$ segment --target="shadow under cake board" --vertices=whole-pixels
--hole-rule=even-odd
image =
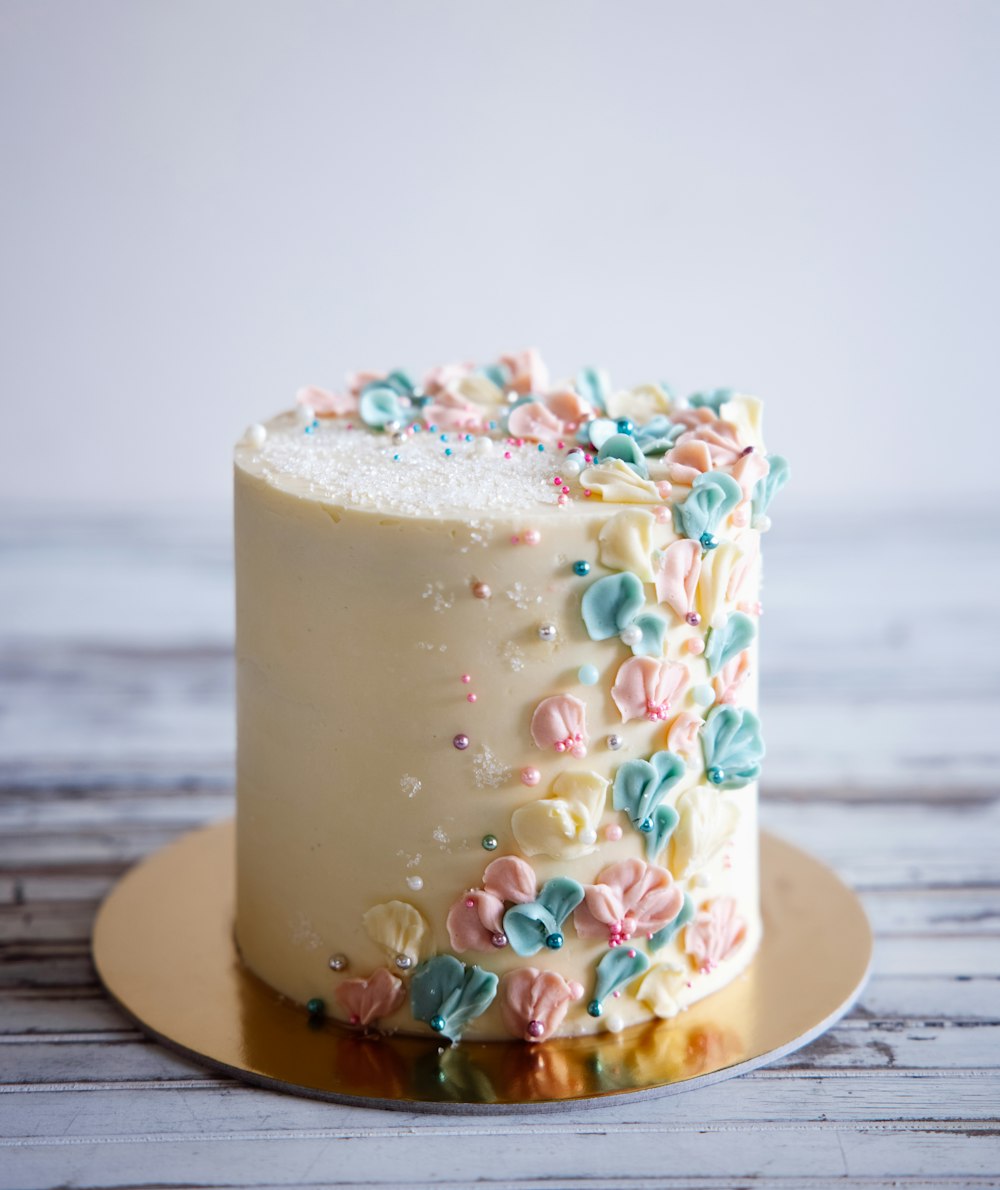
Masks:
[[[857,999],[870,968],[873,938],[861,903],[831,870],[801,850],[766,833],[761,836],[761,893],[765,935],[750,967],[732,983],[671,1019],[586,1037],[551,1040],[543,1044],[465,1041],[448,1047],[432,1038],[362,1037],[333,1023],[311,1028],[304,1009],[277,994],[240,964],[233,937],[235,872],[234,823],[230,820],[187,834],[136,866],[118,882],[100,909],[94,928],[93,955],[98,972],[111,997],[151,1036],[197,1062],[271,1090],[378,1108],[477,1113],[551,1110],[600,1102],[622,1095],[660,1096],[721,1080],[770,1062],[813,1040],[842,1016]]]

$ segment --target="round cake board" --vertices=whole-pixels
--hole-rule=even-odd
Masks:
[[[624,1095],[659,1096],[718,1081],[771,1062],[818,1037],[852,1006],[865,982],[873,953],[870,927],[857,897],[826,867],[799,849],[764,833],[761,842],[763,942],[750,967],[731,984],[670,1019],[607,1034],[541,1043],[464,1041],[449,1047],[432,1038],[365,1037],[333,1024],[311,1025],[305,1010],[272,991],[241,964],[233,938],[235,871],[234,824],[228,821],[189,833],[129,871],[106,898],[95,923],[92,954],[106,990],[139,1026],[158,1041],[200,1063],[262,1087],[341,1103],[408,1110],[491,1113],[581,1106]]]

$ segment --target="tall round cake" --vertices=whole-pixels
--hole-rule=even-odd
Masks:
[[[277,991],[349,1025],[449,1037],[542,1041],[668,1017],[739,976],[759,944],[757,781],[764,749],[755,707],[761,533],[768,527],[767,505],[788,474],[783,460],[765,453],[758,400],[723,389],[678,400],[660,383],[619,391],[593,368],[555,385],[531,350],[483,367],[450,364],[416,382],[404,372],[351,376],[344,391],[303,390],[298,409],[251,428],[237,447],[235,475],[238,694],[237,941],[245,964]]]

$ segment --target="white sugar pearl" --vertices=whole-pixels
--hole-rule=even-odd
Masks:
[[[424,882],[420,876],[413,875],[406,878],[407,886],[414,891],[418,891],[423,888]]]
[[[639,627],[632,625],[623,630],[620,635],[622,642],[626,645],[630,647],[640,643],[642,639],[642,631]]]
[[[564,461],[561,467],[564,476],[574,477],[579,476],[583,468],[583,457],[577,458],[569,455]]]
[[[256,448],[260,448],[265,443],[267,436],[267,431],[265,426],[259,423],[254,423],[249,426],[245,433],[245,439],[248,444]]]
[[[607,1017],[605,1022],[607,1031],[614,1034],[620,1033],[625,1028],[625,1023],[622,1017],[616,1014],[612,1014]]]
[[[299,422],[305,425],[311,424],[315,419],[315,412],[313,408],[306,404],[301,404],[297,406],[297,415]]]
[[[762,533],[767,532],[771,527],[772,521],[767,515],[761,514],[753,518],[752,523],[752,527]]]
[[[483,436],[476,439],[475,444],[475,452],[481,456],[487,456],[491,454],[493,450],[493,441],[487,437]]]
[[[586,828],[580,832],[579,837],[581,843],[588,846],[597,842],[597,834],[595,830]]]

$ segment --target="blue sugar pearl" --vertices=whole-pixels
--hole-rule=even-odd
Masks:
[[[587,1009],[588,1014],[596,1018],[601,1016],[603,1011],[601,1003],[595,999],[588,1004]]]
[[[725,780],[725,774],[724,770],[718,767],[713,767],[708,770],[709,780],[713,783],[719,785]]]
[[[447,433],[443,433],[440,436],[440,440],[445,443],[448,439]]]
[[[648,833],[652,831],[653,824],[651,819],[647,817],[643,819],[639,827],[639,830],[644,833]]]
[[[451,456],[453,454],[451,447],[446,447],[444,453],[447,456]]]
[[[578,678],[582,685],[593,686],[599,681],[599,671],[593,664],[584,664],[578,671]]]
[[[464,437],[465,442],[470,442],[473,440],[473,436],[471,434],[467,433],[466,433]]]
[[[573,563],[573,571],[578,576],[583,577],[589,574],[590,568],[589,562],[583,560],[579,560]]]
[[[421,432],[422,428],[421,424],[419,422],[415,422],[413,425],[414,432]]]
[[[444,1017],[440,1015],[435,1015],[429,1020],[429,1025],[432,1030],[438,1033],[442,1032],[445,1028],[446,1022]]]
[[[497,430],[497,423],[495,420],[491,420],[487,423],[490,430]]]
[[[307,434],[311,434],[314,430],[314,426],[311,424],[304,426],[304,432]]]
[[[545,448],[543,444],[539,443],[537,446],[537,450],[540,452],[544,452]]]
[[[631,419],[625,418],[617,420],[617,431],[622,434],[631,435],[634,431],[634,424]]]
[[[546,939],[546,945],[549,949],[556,950],[561,949],[565,940],[560,933],[552,933]]]
[[[306,1007],[310,1016],[315,1017],[324,1015],[326,1006],[324,1001],[319,998],[313,998],[308,1001]]]
[[[393,455],[393,460],[395,461],[399,461],[400,457],[398,453]]]
[[[717,537],[707,531],[701,535],[699,541],[703,549],[707,551],[715,549],[719,543]]]

